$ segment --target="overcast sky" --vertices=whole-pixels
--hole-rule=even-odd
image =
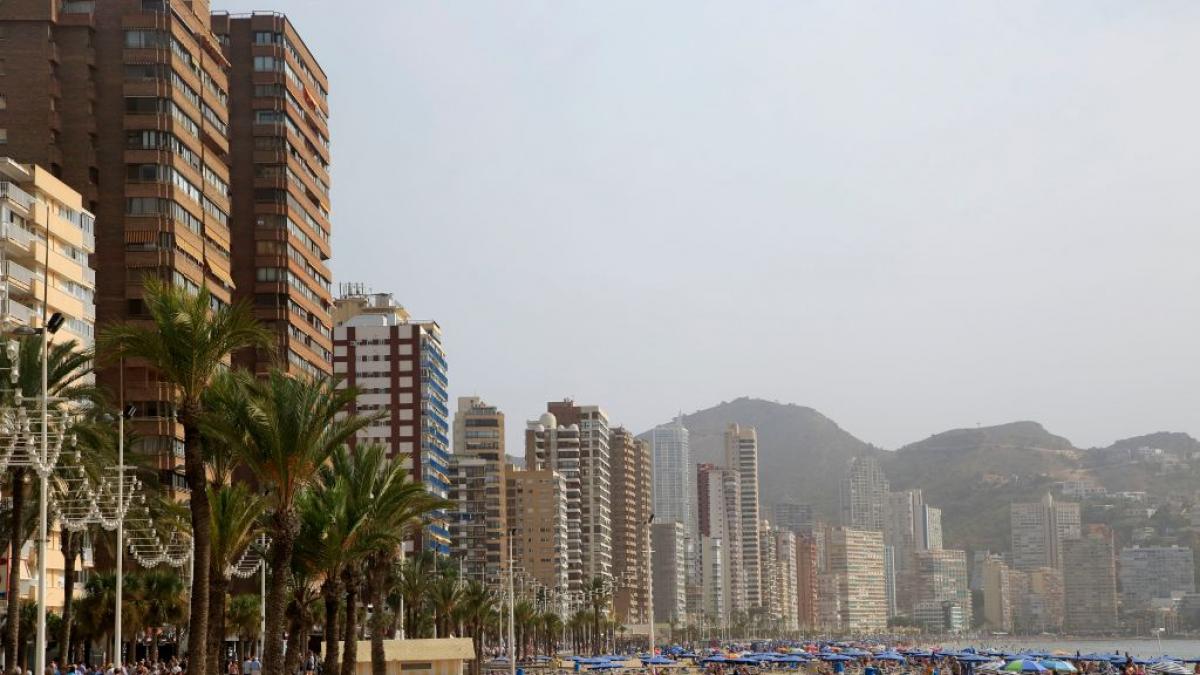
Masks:
[[[612,420],[640,431],[673,415],[747,395],[813,406],[862,439],[891,448],[949,428],[1033,418],[1084,447],[1161,429],[1200,432],[1200,315],[1200,87],[1200,2],[1054,2],[564,1],[213,0],[216,8],[286,10],[331,77],[335,283],[355,280],[394,294],[416,317],[437,319],[444,331],[453,395],[477,394],[502,407],[514,432],[563,395],[604,406]]]

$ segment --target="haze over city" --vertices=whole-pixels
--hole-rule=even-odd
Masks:
[[[517,419],[533,419],[554,396],[604,402],[613,419],[641,431],[673,415],[744,395],[812,405],[864,440],[892,448],[949,428],[1033,418],[1082,447],[1154,430],[1199,430],[1195,304],[1198,194],[1191,184],[1198,164],[1197,94],[1187,87],[1197,55],[1195,3],[1060,2],[1056,3],[358,3],[290,2],[285,8],[330,75],[335,161],[333,278],[395,292],[415,317],[436,318],[444,329],[455,395],[482,393]],[[233,12],[259,8],[259,2],[224,3]]]

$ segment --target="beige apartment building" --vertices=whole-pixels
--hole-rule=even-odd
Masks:
[[[19,325],[41,326],[43,299],[47,299],[46,316],[57,312],[63,315],[65,322],[53,338],[58,341],[75,340],[82,346],[91,346],[95,336],[95,273],[89,265],[89,257],[94,251],[93,215],[83,208],[81,196],[45,169],[32,165],[25,165],[0,157],[0,225],[3,229],[0,250],[0,273],[3,279],[3,316],[6,330]]]
[[[512,544],[512,562],[515,576],[523,580],[525,587],[533,586],[548,592],[554,603],[564,614],[571,599],[568,584],[568,515],[567,482],[562,474],[551,469],[522,470],[510,466],[506,467],[505,481],[508,522]]]
[[[885,630],[887,626],[887,614],[883,536],[881,531],[836,527],[828,531],[826,546],[829,573],[837,577],[836,588],[840,617],[838,628],[855,633],[871,633]]]
[[[758,440],[755,428],[730,424],[725,431],[725,453],[726,467],[737,472],[739,479],[739,504],[741,519],[741,556],[745,571],[744,584],[745,600],[749,609],[764,607],[761,571],[762,565],[760,530],[760,510],[758,460]]]
[[[65,322],[53,337],[56,341],[76,340],[81,348],[92,346],[95,330],[94,272],[89,265],[89,255],[94,252],[93,215],[83,208],[81,196],[45,169],[34,165],[25,165],[0,157],[0,311],[5,332],[20,326],[39,327],[43,320],[43,303],[46,316],[61,312]],[[47,544],[47,605],[54,612],[64,605],[64,583],[65,559],[61,552],[59,527],[52,525]],[[36,594],[37,547],[31,540],[21,549],[16,568],[17,575],[10,580],[22,598],[33,600]],[[2,561],[2,579],[10,579],[8,551],[4,551]],[[89,555],[77,562],[77,573],[91,566]],[[82,594],[83,586],[81,582],[76,587],[76,595]]]
[[[458,397],[453,424],[453,452],[450,456],[450,500],[455,503],[455,513],[450,516],[451,547],[453,554],[463,561],[463,570],[467,578],[498,588],[507,565],[508,545],[504,413],[476,396]]]

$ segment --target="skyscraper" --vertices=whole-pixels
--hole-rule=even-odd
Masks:
[[[739,479],[739,505],[741,513],[741,553],[745,574],[744,584],[746,603],[750,609],[763,607],[761,571],[762,562],[760,550],[760,515],[757,432],[753,427],[743,427],[730,423],[725,432],[725,450],[726,466],[737,472]]]
[[[334,373],[344,378],[339,386],[355,387],[359,393],[349,412],[366,414],[383,413],[384,417],[373,422],[353,439],[353,443],[379,443],[388,449],[389,456],[401,457],[414,479],[423,483],[429,492],[444,499],[449,496],[449,469],[450,433],[445,352],[442,347],[440,327],[435,321],[414,320],[388,293],[368,293],[356,286],[347,286],[335,307],[336,327],[334,331]],[[417,544],[441,553],[450,553],[450,542],[447,515],[439,511],[431,515]]]
[[[771,505],[772,522],[779,528],[788,530],[798,534],[811,533],[815,519],[815,512],[812,504],[791,502],[777,502]]]
[[[582,554],[582,509],[581,502],[580,433],[578,424],[561,425],[553,414],[545,413],[538,420],[528,422],[525,437],[525,466],[531,470],[549,470],[559,473],[563,481],[565,530],[562,555],[567,572],[567,580],[563,587],[566,593],[579,602],[586,583]],[[519,514],[511,517],[524,517]]]
[[[1051,567],[1062,570],[1062,549],[1064,541],[1079,538],[1081,523],[1080,505],[1076,503],[1055,501],[1049,493],[1038,503],[1013,503],[1010,508],[1013,568],[1020,570],[1029,570],[1041,567]]]
[[[705,541],[714,542],[707,545],[711,553],[718,553],[721,557],[719,568],[722,572],[720,583],[721,596],[728,612],[747,612],[749,608],[746,601],[745,582],[745,568],[742,557],[742,526],[740,478],[737,471],[706,463],[697,466],[697,484],[698,496],[697,507],[699,536],[703,548]],[[713,600],[706,603],[710,608],[718,604]],[[728,615],[718,615],[719,620],[727,621]],[[706,565],[706,569],[712,569],[715,565]]]
[[[514,573],[548,591],[552,598],[552,605],[564,614],[568,610],[571,590],[569,583],[569,528],[567,483],[562,474],[550,469],[515,469],[509,465],[505,472],[505,485],[508,522],[507,529],[512,530],[512,562]]]
[[[870,456],[854,457],[850,462],[847,474],[841,483],[840,496],[842,523],[845,527],[856,529],[883,531],[885,526],[889,485],[881,466],[875,458]]]
[[[692,469],[688,430],[683,424],[682,415],[670,423],[657,426],[651,431],[650,438],[653,450],[653,469],[654,483],[653,487],[655,520],[663,522],[672,521],[683,523],[690,534],[696,526],[693,505]]]
[[[828,574],[834,577],[833,585],[836,590],[840,629],[858,633],[870,633],[885,630],[887,625],[884,548],[882,532],[878,530],[863,530],[844,527],[830,528],[827,537]]]
[[[799,627],[797,582],[798,578],[797,543],[797,535],[790,529],[771,529],[775,558],[774,573],[776,574],[774,584],[778,598],[778,620],[785,631],[796,631]]]
[[[649,442],[635,438],[625,427],[615,427],[611,430],[610,445],[612,461],[612,516],[614,577],[617,581],[614,602],[616,614],[628,625],[645,625],[649,622],[648,607],[650,586],[648,541],[651,509],[651,455]]]
[[[596,578],[612,579],[611,476],[610,432],[607,415],[599,406],[581,406],[569,399],[561,401],[547,403],[548,412],[554,415],[560,425],[578,425],[579,437],[581,535],[583,570],[588,580]]]
[[[684,527],[681,523],[673,522],[652,524],[652,576],[654,603],[654,617],[656,622],[682,624],[687,621],[686,606],[686,537]]]
[[[918,552],[941,549],[941,511],[925,503],[920,488],[898,492],[888,492],[884,532],[886,544],[893,549],[896,613],[903,615],[911,615],[916,594],[915,556]]]
[[[215,305],[233,301],[231,262],[227,61],[212,30],[206,2],[30,0],[0,4],[0,29],[3,33],[4,106],[0,106],[0,136],[6,140],[5,153],[17,161],[43,166],[82,196],[81,210],[92,212],[99,223],[95,239],[97,324],[148,318],[143,296],[144,279],[154,279],[188,289],[209,288]],[[182,471],[183,430],[174,415],[171,393],[142,362],[131,360],[124,362],[124,399],[139,406],[132,427],[140,451],[156,458],[154,463],[167,489],[186,487]],[[117,391],[120,366],[106,365],[99,373],[99,383]]]
[[[941,549],[940,550],[920,551],[915,554],[917,584],[913,615],[916,620],[928,629],[937,631],[960,632],[970,628],[973,610],[967,570],[967,559],[964,551]]]
[[[1013,627],[1012,592],[1010,585],[1010,570],[1001,557],[992,555],[983,560],[981,575],[982,579],[984,621],[987,628],[995,632],[1010,632]]]
[[[497,407],[489,405],[476,396],[458,398],[453,424],[453,453],[450,458],[451,474],[451,496],[456,512],[450,520],[452,551],[463,560],[463,570],[467,577],[498,588],[506,568],[508,543],[504,414]]]
[[[237,356],[243,365],[263,375],[277,362],[293,373],[331,373],[332,345],[330,239],[328,81],[323,70],[287,17],[273,11],[242,15],[213,13],[212,25],[229,63],[229,160],[232,209],[230,230],[235,299],[246,298],[259,321],[276,335],[276,354],[248,350]]]
[[[1076,634],[1111,631],[1117,627],[1117,604],[1116,575],[1113,536],[1111,530],[1102,525],[1088,525],[1079,538],[1064,541],[1062,551],[1063,569],[1069,571],[1063,574],[1064,598],[1064,629]]]
[[[813,534],[803,534],[796,537],[796,588],[798,629],[806,631],[815,630],[818,626],[819,601],[818,594],[818,548]]]

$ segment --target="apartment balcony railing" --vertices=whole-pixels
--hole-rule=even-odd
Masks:
[[[34,197],[21,189],[14,184],[9,182],[0,182],[0,198],[5,198],[16,203],[26,211],[30,211],[35,201]]]

